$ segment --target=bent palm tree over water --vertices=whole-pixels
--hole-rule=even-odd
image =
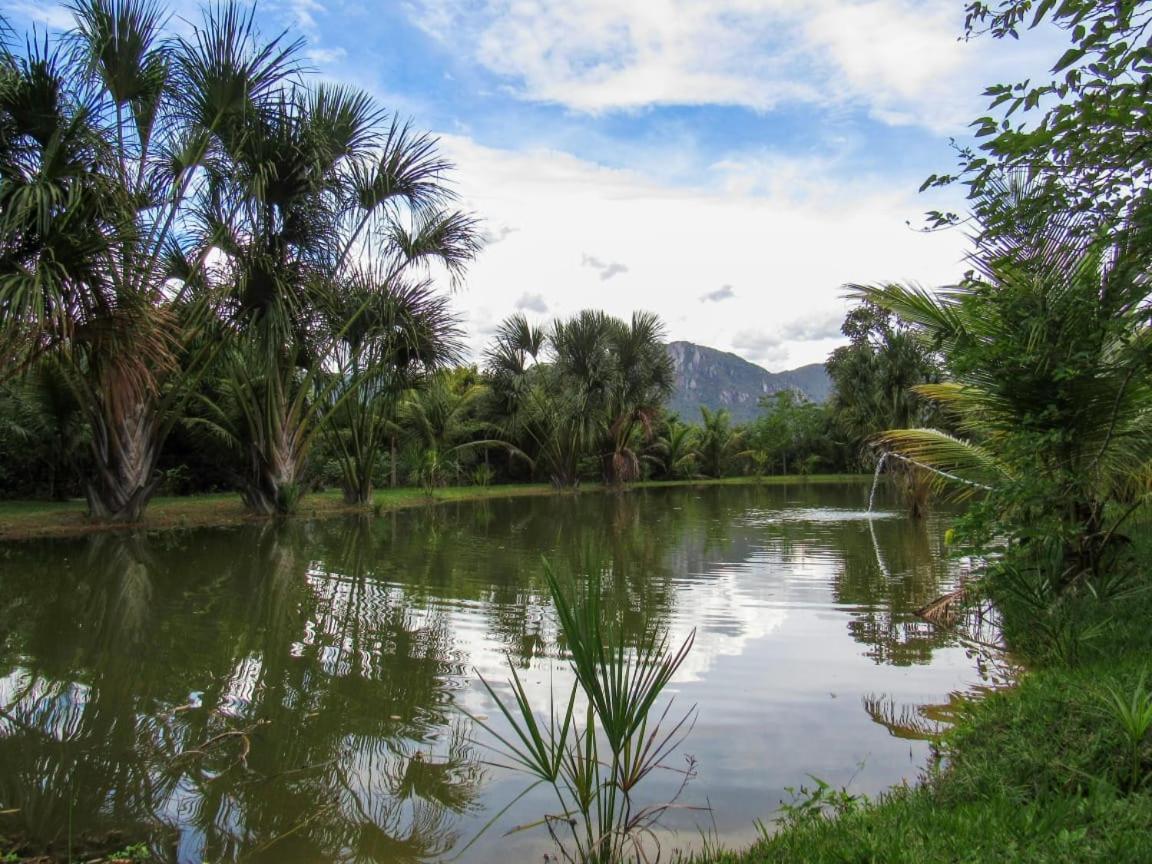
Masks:
[[[1074,217],[1047,217],[1043,222],[1018,225],[1016,232],[981,238],[972,260],[974,275],[959,286],[933,294],[911,286],[856,287],[857,294],[907,319],[951,360],[951,380],[914,388],[954,418],[959,437],[934,429],[893,429],[880,436],[878,444],[902,458],[932,469],[939,484],[967,494],[984,489],[1001,501],[1014,524],[1056,539],[1062,583],[1098,575],[1120,521],[1147,497],[1152,469],[1152,382],[1152,335],[1147,328],[1148,272],[1147,239],[1137,220],[1112,234],[1088,233]],[[1117,503],[1123,504],[1116,520],[1108,515]]]

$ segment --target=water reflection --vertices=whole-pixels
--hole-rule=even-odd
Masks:
[[[912,611],[952,586],[955,575],[942,557],[940,524],[916,525],[891,514],[870,524],[863,516],[867,486],[801,485],[654,490],[447,505],[377,518],[11,545],[4,548],[0,578],[0,799],[0,832],[61,849],[65,830],[149,838],[159,854],[177,861],[422,861],[443,857],[489,819],[518,781],[486,768],[459,706],[482,715],[492,710],[472,671],[499,680],[510,659],[538,696],[562,683],[561,645],[541,574],[541,556],[572,578],[599,573],[604,607],[632,637],[657,624],[677,639],[697,627],[696,647],[676,683],[682,698],[699,703],[702,720],[688,748],[700,758],[702,782],[728,836],[774,809],[782,789],[832,757],[854,772],[861,747],[875,759],[863,782],[886,786],[917,769],[883,748],[899,709],[864,701],[865,686],[940,699],[973,673],[953,637],[917,623]],[[499,860],[514,848],[496,836],[468,850],[476,860]],[[913,680],[899,669],[923,669]]]

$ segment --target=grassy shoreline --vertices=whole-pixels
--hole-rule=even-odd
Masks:
[[[69,537],[105,532],[138,530],[155,531],[201,527],[214,527],[265,522],[278,517],[258,516],[246,511],[237,492],[190,496],[157,497],[150,504],[143,519],[135,523],[102,523],[87,518],[85,501],[76,499],[63,502],[41,501],[0,501],[0,541]],[[649,481],[632,484],[619,490],[600,484],[585,484],[574,490],[557,490],[547,484],[513,484],[509,485],[442,487],[430,498],[422,488],[405,487],[375,491],[371,506],[345,505],[338,489],[308,494],[292,519],[313,519],[361,513],[384,512],[459,501],[535,496],[565,495],[666,487],[804,483],[853,482],[868,479],[861,475],[789,475],[784,476],[722,478],[717,480]]]
[[[1056,643],[1039,636],[1036,617],[1001,597],[1007,642],[1026,667],[1014,686],[965,703],[937,745],[941,760],[926,769],[918,784],[897,786],[869,803],[829,789],[785,811],[777,830],[743,851],[718,851],[696,857],[695,864],[889,864],[1015,862],[1022,864],[1121,864],[1152,861],[1152,643],[1147,624],[1152,616],[1152,596],[1145,590],[1104,601],[1083,600],[1072,610],[1076,631]]]

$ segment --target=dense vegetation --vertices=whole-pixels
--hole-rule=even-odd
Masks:
[[[212,8],[188,36],[173,35],[152,3],[83,0],[74,7],[75,28],[63,37],[0,49],[0,483],[4,497],[85,498],[93,518],[135,522],[153,495],[235,489],[254,513],[291,512],[310,488],[339,486],[348,504],[366,504],[374,487],[537,479],[568,487],[590,478],[615,483],[650,478],[841,467],[845,454],[820,436],[824,415],[788,400],[772,403],[771,420],[745,430],[731,429],[723,416],[706,415],[695,433],[663,410],[672,382],[661,322],[645,312],[625,323],[592,309],[543,329],[520,318],[509,319],[486,354],[484,370],[459,366],[461,338],[442,283],[458,280],[481,245],[474,218],[453,208],[449,166],[433,139],[388,116],[363,92],[315,81],[300,68],[301,44],[282,36],[264,38],[237,7]]]
[[[377,485],[539,480],[570,488],[589,478],[610,482],[866,468],[885,460],[919,513],[933,492],[971,502],[953,544],[987,564],[966,599],[996,601],[1010,646],[1036,669],[1016,690],[968,707],[946,741],[947,768],[873,806],[820,786],[786,812],[787,830],[746,854],[744,861],[1145,860],[1152,856],[1152,689],[1147,675],[1152,434],[1151,225],[1147,178],[1152,3],[970,3],[969,28],[1003,38],[1046,16],[1068,30],[1074,46],[1054,63],[1052,83],[993,86],[992,115],[978,123],[987,144],[962,154],[961,174],[971,187],[972,269],[957,285],[931,292],[903,285],[856,286],[841,347],[827,363],[836,390],[827,407],[809,404],[787,391],[768,397],[757,420],[736,428],[724,410],[681,419],[663,411],[672,381],[660,320],[644,312],[625,322],[591,309],[543,328],[518,315],[504,322],[478,369],[460,366],[459,335],[439,283],[459,278],[480,246],[474,220],[456,209],[436,142],[385,116],[363,93],[313,82],[298,67],[299,44],[262,36],[231,6],[211,11],[190,38],[170,36],[151,5],[82,0],[70,36],[0,57],[0,482],[8,495],[84,496],[94,517],[135,521],[154,492],[236,488],[254,513],[291,512],[309,487],[339,485],[348,503],[365,503]],[[1013,126],[1007,114],[1040,119]]]
[[[955,727],[937,741],[943,758],[916,788],[899,788],[872,803],[817,783],[783,810],[782,829],[744,853],[713,856],[726,862],[1145,861],[1152,857],[1152,691],[1148,669],[1152,528],[1148,507],[1152,484],[1152,354],[1149,282],[1152,254],[1147,186],[1147,93],[1152,80],[1146,29],[1152,21],[1152,5],[1145,2],[1111,3],[1007,1],[969,4],[969,31],[1013,38],[1047,17],[1071,36],[1072,47],[1053,64],[1054,81],[992,86],[991,114],[977,123],[985,145],[962,153],[962,174],[972,191],[973,269],[959,285],[933,292],[897,285],[858,287],[855,295],[939,360],[939,375],[902,391],[912,402],[873,443],[919,474],[933,490],[971,502],[953,542],[986,562],[980,579],[966,587],[968,603],[995,602],[1005,643],[1031,668],[1016,687],[961,706]]]

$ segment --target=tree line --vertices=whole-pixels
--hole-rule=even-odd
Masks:
[[[291,512],[307,489],[338,485],[349,503],[364,503],[382,485],[544,480],[565,488],[593,478],[619,484],[636,480],[840,468],[852,462],[829,436],[828,413],[783,394],[760,422],[735,430],[722,410],[678,421],[662,410],[674,382],[658,317],[639,312],[626,322],[592,309],[544,328],[516,315],[502,325],[479,368],[461,366],[462,334],[446,295],[482,246],[476,218],[456,206],[449,165],[432,138],[382,110],[365,92],[316,80],[303,68],[301,40],[260,33],[250,12],[232,4],[206,9],[200,21],[177,33],[160,7],[146,0],[77,0],[72,30],[58,37],[28,38],[20,50],[9,27],[0,50],[0,486],[7,497],[85,497],[93,518],[135,521],[155,494],[236,489],[254,513]]]

